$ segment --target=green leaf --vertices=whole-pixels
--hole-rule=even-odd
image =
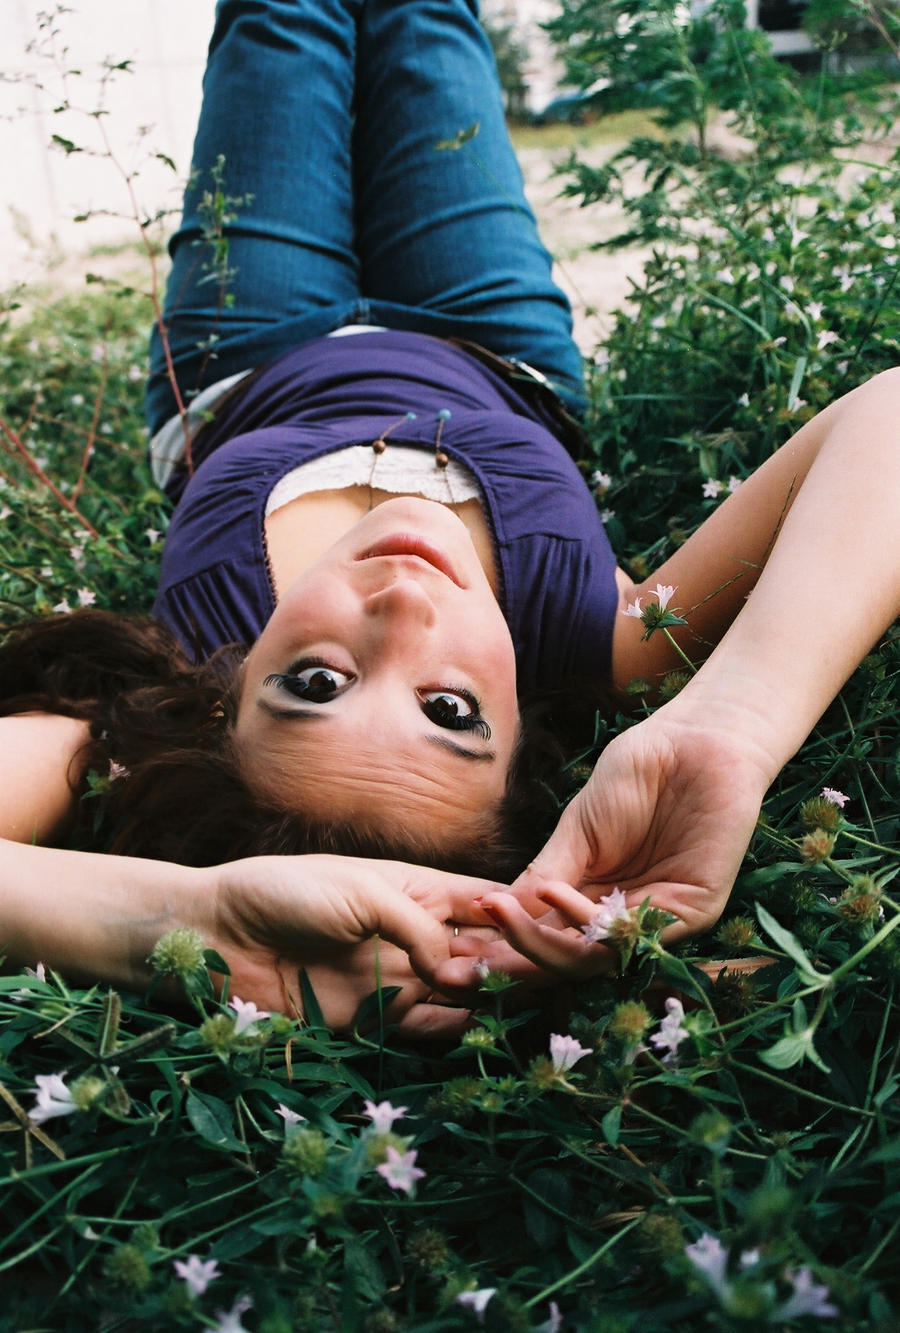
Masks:
[[[300,971],[299,977],[302,1005],[307,1024],[311,1028],[320,1028],[328,1031],[324,1016],[305,968]]]
[[[213,948],[205,948],[203,957],[206,967],[215,972],[224,976],[231,976],[230,968],[225,959]]]
[[[344,1272],[347,1279],[353,1286],[358,1295],[369,1300],[381,1300],[386,1288],[386,1281],[380,1266],[372,1253],[368,1250],[353,1236],[348,1236],[344,1242]]]
[[[207,1142],[218,1148],[244,1152],[247,1146],[237,1139],[233,1131],[233,1118],[231,1110],[221,1099],[190,1089],[186,1101],[186,1113],[196,1133]]]
[[[802,1034],[789,1034],[777,1042],[770,1048],[760,1053],[760,1058],[765,1064],[778,1069],[787,1069],[801,1062],[806,1055],[808,1043]]]
[[[612,1147],[616,1147],[619,1141],[622,1113],[622,1107],[619,1103],[603,1116],[601,1123],[602,1131],[607,1142]]]
[[[829,984],[831,976],[818,972],[797,939],[771,916],[761,904],[756,904],[756,911],[760,924],[765,931],[775,942],[794,962],[801,979],[808,985],[822,988]]]
[[[826,1074],[831,1072],[814,1047],[814,1028],[807,1026],[798,1031],[786,1031],[784,1037],[767,1050],[760,1053],[760,1060],[771,1067],[779,1069],[787,1069],[808,1059]]]
[[[806,356],[800,355],[797,360],[794,369],[788,394],[788,404],[794,402],[799,396],[800,387],[807,368],[807,360]]]
[[[74,142],[60,135],[54,133],[51,136],[51,142],[64,151],[68,155],[82,151]]]
[[[354,1019],[354,1028],[365,1029],[377,1023],[380,1019],[384,1010],[389,1006],[392,1001],[402,990],[402,986],[386,986],[371,993],[362,1000]]]

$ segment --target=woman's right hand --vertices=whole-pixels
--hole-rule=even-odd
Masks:
[[[302,1013],[298,971],[305,969],[329,1027],[348,1028],[362,1000],[380,985],[403,987],[387,1013],[406,1035],[441,1036],[457,1033],[468,1018],[468,1010],[426,1001],[434,990],[434,970],[449,957],[454,921],[472,899],[501,887],[496,883],[397,862],[326,855],[252,857],[215,868],[211,893],[198,895],[191,907],[191,923],[226,960],[231,970],[230,991],[267,1009],[292,1014]],[[474,907],[467,918],[484,921]],[[481,936],[497,934],[488,927]]]

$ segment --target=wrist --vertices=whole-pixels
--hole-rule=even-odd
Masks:
[[[736,761],[757,770],[762,791],[766,790],[804,739],[807,730],[792,726],[783,709],[784,700],[749,675],[732,675],[723,680],[713,671],[706,677],[704,667],[657,715],[666,717],[669,723],[714,737],[719,748],[732,751]]]
[[[0,845],[0,886],[2,890],[5,955],[18,966],[42,961],[67,975],[91,982],[101,979],[115,985],[141,990],[153,975],[146,961],[158,938],[181,924],[197,924],[196,904],[204,899],[209,872],[163,862],[77,852],[2,841]]]

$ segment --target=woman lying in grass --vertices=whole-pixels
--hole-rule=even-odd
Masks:
[[[582,395],[569,315],[524,200],[484,36],[467,1],[220,0],[183,223],[175,237],[164,327],[155,331],[149,397],[154,466],[176,504],[162,565],[154,626],[83,611],[14,635],[0,664],[6,792],[2,816],[5,937],[10,958],[139,986],[153,942],[176,925],[193,925],[231,964],[233,993],[271,1009],[298,1009],[298,967],[306,966],[328,1019],[343,1025],[377,981],[404,987],[394,1010],[410,1033],[450,1030],[462,1013],[424,999],[471,985],[473,952],[520,971],[584,972],[610,966],[609,955],[576,929],[596,899],[618,886],[633,905],[648,897],[678,918],[672,937],[711,925],[723,908],[768,786],[900,606],[898,502],[900,371],[858,388],[805,426],[640,585],[618,568],[589,491],[570,457]],[[541,852],[535,802],[535,739],[517,696],[536,689],[622,692],[636,675],[654,683],[685,656],[705,663],[676,699],[613,741]],[[112,771],[107,819],[96,833],[84,785]],[[516,947],[485,942],[480,897]],[[667,633],[645,634],[654,617],[671,621]]]

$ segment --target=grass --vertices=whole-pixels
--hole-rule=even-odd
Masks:
[[[673,954],[646,918],[624,975],[528,999],[488,976],[476,1025],[453,1050],[410,1049],[390,1028],[330,1034],[309,994],[305,1023],[273,1014],[241,1026],[196,959],[182,968],[186,1004],[169,1010],[145,996],[76,986],[51,973],[0,976],[0,1164],[4,1218],[0,1270],[9,1277],[0,1333],[212,1329],[265,1333],[466,1333],[481,1326],[496,1333],[681,1333],[833,1328],[843,1333],[894,1333],[900,1317],[895,1251],[900,1231],[900,919],[894,887],[900,858],[900,638],[895,627],[877,644],[770,791],[722,923]],[[746,474],[816,408],[900,355],[894,250],[895,167],[881,163],[848,189],[804,176],[820,207],[802,227],[769,159],[697,167],[684,143],[663,152],[647,140],[651,171],[634,203],[633,232],[655,249],[642,285],[591,368],[589,438],[582,459],[618,550],[638,574],[678,544],[718,501],[703,483]],[[55,298],[52,279],[0,316],[0,416],[8,426],[0,472],[0,625],[90,597],[115,610],[149,606],[168,509],[147,473],[140,408],[148,299],[132,288],[98,284]],[[579,126],[515,132],[519,147],[594,148],[648,130],[643,112]],[[73,1109],[40,1127],[28,1118],[39,1084],[64,1073]],[[408,1192],[387,1167],[412,1153],[423,1175]],[[610,187],[586,168],[574,183],[587,199]],[[633,719],[597,719],[597,744]],[[707,242],[700,254],[684,240],[700,219]],[[848,794],[844,808],[818,796],[824,786]],[[779,152],[788,130],[768,138],[765,153]],[[584,777],[593,746],[571,769]],[[397,1117],[366,1102],[406,1108]]]

